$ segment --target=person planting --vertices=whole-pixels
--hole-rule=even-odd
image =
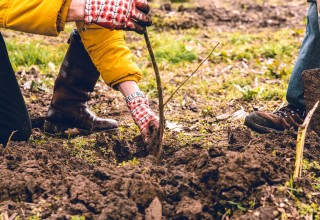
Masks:
[[[78,31],[72,31],[69,41],[69,47],[60,69],[58,76],[55,82],[52,100],[46,117],[45,126],[47,130],[53,132],[75,127],[87,133],[104,130],[113,130],[118,128],[118,124],[115,120],[96,117],[87,107],[88,93],[92,91],[100,74],[105,82],[113,88],[118,90],[124,95],[128,107],[135,122],[138,126],[145,142],[149,143],[151,133],[158,128],[158,118],[150,108],[146,98],[139,88],[137,84],[141,77],[140,69],[131,60],[131,53],[124,41],[123,32],[118,30],[135,31],[142,34],[147,26],[151,25],[151,19],[148,14],[150,9],[146,0],[110,0],[103,1],[85,0],[40,0],[24,2],[14,0],[0,1],[0,27],[20,31],[51,36],[57,36],[64,28],[66,22],[76,21]],[[27,141],[31,134],[31,122],[20,89],[10,62],[3,37],[0,32],[0,56],[2,60],[0,64],[0,143],[6,144],[8,139],[19,141]]]

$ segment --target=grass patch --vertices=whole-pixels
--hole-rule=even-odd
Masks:
[[[58,44],[54,46],[48,45],[44,42],[32,39],[26,42],[18,41],[14,39],[13,40],[9,40],[6,44],[11,62],[14,69],[16,71],[26,68],[30,66],[37,66],[41,73],[46,73],[51,72],[52,64],[56,66],[60,66],[67,49],[67,44]]]
[[[65,148],[66,148],[71,151],[70,152],[72,156],[85,160],[88,162],[93,164],[97,162],[98,157],[96,155],[95,143],[95,139],[90,139],[87,137],[79,136],[81,137],[76,137],[69,140],[68,139],[68,143],[65,143]]]
[[[156,32],[151,29],[149,33],[158,62],[164,89],[164,95],[167,96],[199,65],[201,59],[207,56],[215,41],[220,43],[216,50],[209,60],[187,83],[178,93],[175,98],[179,100],[183,94],[196,94],[201,96],[204,102],[211,103],[215,101],[215,94],[223,94],[224,99],[234,99],[276,101],[281,101],[285,100],[287,84],[289,78],[295,61],[292,57],[297,57],[298,52],[304,32],[299,29],[282,29],[274,31],[262,30],[259,32],[207,32],[203,30],[190,29],[182,31],[178,30],[174,31]],[[142,70],[144,78],[140,82],[141,88],[147,92],[151,92],[149,97],[156,97],[156,87],[153,70],[149,62],[149,57],[142,38],[137,42],[138,37],[127,34],[128,44],[134,53],[138,52],[140,56],[134,58]],[[240,88],[249,88],[244,94],[234,87],[234,83],[242,87]],[[284,35],[288,37],[283,38]]]
[[[185,37],[179,37],[178,39],[174,40],[170,37],[168,37],[164,39],[157,38],[155,53],[156,59],[160,62],[167,62],[171,64],[177,64],[185,62],[191,62],[197,59],[199,57],[198,56],[195,50],[190,44],[189,48],[187,44],[188,39]]]

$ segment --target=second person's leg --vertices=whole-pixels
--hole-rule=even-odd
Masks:
[[[1,58],[0,67],[0,144],[6,144],[12,133],[11,140],[20,141],[27,141],[31,134],[31,124],[25,103],[18,84],[15,74],[10,62],[7,51],[7,50],[2,36],[0,32],[0,60]]]
[[[260,133],[266,133],[272,130],[284,130],[292,127],[297,128],[304,120],[306,112],[305,112],[304,87],[302,77],[302,72],[305,70],[312,69],[320,67],[320,38],[317,8],[316,2],[310,2],[307,19],[307,24],[305,37],[301,46],[298,58],[295,64],[289,83],[287,93],[287,100],[289,105],[273,113],[269,113],[257,111],[250,114],[245,118],[245,125],[254,130]]]
[[[302,77],[302,71],[320,67],[320,36],[318,20],[317,6],[315,2],[311,2],[308,12],[307,21],[306,34],[301,47],[298,58],[293,70],[289,83],[287,93],[287,100],[289,104],[301,110],[305,110],[304,89]]]

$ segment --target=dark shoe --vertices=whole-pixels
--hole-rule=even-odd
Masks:
[[[106,119],[100,118],[96,116],[90,111],[86,105],[82,106],[77,106],[79,111],[75,113],[77,114],[63,112],[58,110],[51,106],[50,106],[46,117],[45,126],[45,132],[53,133],[55,134],[71,136],[80,135],[87,135],[93,132],[99,131],[118,132],[118,121],[111,119]]]
[[[272,131],[272,130],[283,131],[287,129],[293,128],[297,129],[303,122],[306,115],[306,111],[298,109],[290,105],[288,105],[273,113],[268,113],[257,111],[250,114],[246,116],[244,124],[248,127],[255,131],[259,133],[268,133]]]
[[[66,133],[65,130],[75,129],[81,133],[79,134],[88,134],[97,131],[114,131],[118,129],[118,122],[112,119],[104,119],[98,117],[90,111],[87,105],[87,101],[90,99],[89,95],[94,89],[94,87],[100,75],[88,54],[87,53],[81,41],[80,35],[75,31],[73,31],[69,40],[69,48],[63,61],[57,78],[54,85],[53,96],[51,102],[45,121],[44,127],[46,132],[51,133]]]

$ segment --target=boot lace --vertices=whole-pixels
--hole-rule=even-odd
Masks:
[[[304,110],[302,110],[291,105],[287,105],[287,106],[281,108],[275,112],[273,113],[279,116],[280,117],[290,117],[296,115],[297,115],[302,119],[304,119],[306,115],[306,111]]]

